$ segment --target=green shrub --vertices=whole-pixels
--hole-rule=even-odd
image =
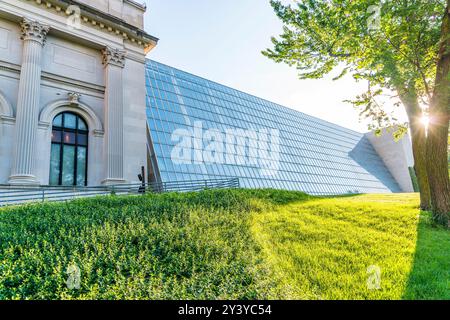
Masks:
[[[251,299],[259,296],[255,278],[262,273],[259,269],[258,248],[251,236],[248,225],[250,209],[249,192],[242,190],[225,190],[196,193],[151,195],[135,197],[102,197],[62,203],[51,203],[15,207],[0,211],[0,299],[168,299],[214,299],[218,298]],[[66,270],[73,263],[81,269],[81,290],[69,290],[66,285],[67,275]]]

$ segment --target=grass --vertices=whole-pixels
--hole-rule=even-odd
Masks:
[[[328,198],[314,198],[301,193],[270,190],[227,190],[185,194],[148,195],[137,197],[105,197],[62,203],[21,206],[0,210],[0,299],[450,299],[450,231],[433,224],[428,213],[418,211],[418,195],[368,195]],[[74,264],[81,269],[81,285],[79,290],[66,288],[67,267]],[[374,277],[368,270],[371,265],[380,269],[380,290],[369,290],[366,282]]]
[[[264,257],[277,277],[278,288],[275,297],[281,292],[286,298],[307,299],[450,299],[450,232],[432,225],[428,213],[418,213],[416,195],[363,195],[361,196],[326,199],[319,199],[277,207],[253,216],[252,232],[264,249]],[[370,274],[367,269],[371,266],[377,266],[381,272],[380,290],[369,290],[367,284]]]

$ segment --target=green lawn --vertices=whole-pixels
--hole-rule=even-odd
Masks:
[[[278,277],[278,291],[274,296],[284,291],[287,298],[304,299],[450,299],[450,232],[433,226],[428,213],[420,213],[417,207],[417,195],[364,195],[362,196],[313,200],[300,203],[296,202],[254,215],[252,221],[252,233],[264,249],[264,256],[271,269]],[[367,269],[371,266],[377,266],[380,272],[380,290],[367,290],[368,273]]]
[[[418,210],[418,195],[368,195],[328,198],[315,198],[299,193],[265,190],[235,190],[231,191],[206,191],[201,193],[152,195],[136,197],[107,197],[56,204],[33,205],[0,209],[0,299],[274,299],[450,299],[450,231],[432,224],[429,214]],[[74,264],[81,270],[81,286],[79,290],[66,288],[67,267]],[[379,289],[369,290],[367,282],[373,283],[374,273],[367,270],[380,270]]]

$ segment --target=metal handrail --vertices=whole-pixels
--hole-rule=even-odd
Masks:
[[[64,186],[27,187],[23,186],[0,186],[0,206],[18,204],[22,204],[27,202],[48,201],[63,201],[78,198],[112,194],[117,194],[121,195],[128,194],[158,193],[169,192],[181,192],[198,191],[208,189],[240,188],[239,178],[225,178],[221,179],[193,180],[187,181],[158,182],[141,184],[123,184],[104,186],[68,187]]]

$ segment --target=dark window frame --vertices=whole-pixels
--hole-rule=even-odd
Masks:
[[[82,147],[86,149],[86,160],[84,178],[84,185],[82,186],[87,186],[88,182],[88,167],[89,145],[89,128],[87,123],[85,119],[81,116],[73,112],[67,111],[58,114],[53,118],[52,125],[52,137],[55,131],[60,135],[60,142],[51,141],[51,145],[60,145],[59,156],[59,167],[58,186],[63,186],[62,181],[63,168],[63,164],[64,146],[75,146],[74,157],[73,184],[73,186],[81,186],[77,184],[78,168],[78,148]],[[65,128],[65,115],[68,114],[75,116],[76,120],[75,128]],[[75,143],[68,143],[64,142],[64,133],[75,133]],[[54,121],[58,116],[62,116],[61,122],[61,126],[57,126],[53,125]],[[82,145],[79,141],[79,135],[86,135],[86,143]],[[79,129],[79,125],[80,119],[85,124],[86,130]],[[50,171],[50,176],[52,174]]]

